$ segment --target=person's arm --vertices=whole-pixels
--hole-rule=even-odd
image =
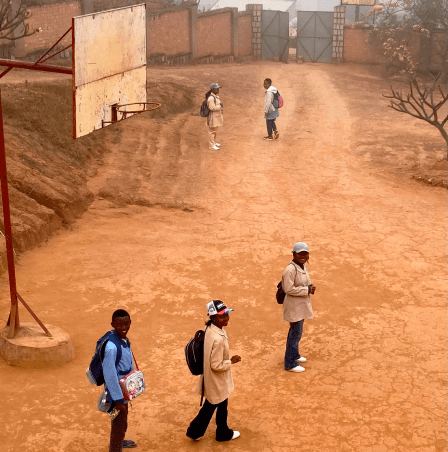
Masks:
[[[102,365],[103,365],[103,372],[106,385],[111,399],[117,405],[124,402],[123,394],[120,386],[117,371],[115,365],[116,358],[117,354],[117,350],[116,345],[109,341],[108,341],[105,348],[105,353]]]
[[[221,106],[220,100],[214,97],[215,96],[210,96],[207,101],[207,105],[210,111],[220,111],[222,107]]]
[[[224,342],[220,340],[218,341],[214,341],[212,348],[210,359],[210,365],[212,370],[216,372],[221,372],[229,370],[231,367],[232,363],[230,359],[226,360],[223,359],[224,347]]]
[[[295,276],[297,272],[294,266],[288,265],[283,274],[282,283],[283,281],[283,289],[285,293],[291,296],[300,297],[306,297],[309,293],[309,289],[308,285],[295,286]]]
[[[272,103],[274,98],[274,94],[270,92],[266,92],[265,97],[264,111],[266,116],[273,110],[273,107]]]

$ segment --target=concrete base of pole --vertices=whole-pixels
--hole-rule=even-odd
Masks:
[[[32,324],[22,323],[15,333],[15,338],[8,339],[9,326],[5,327],[0,333],[0,357],[4,359],[9,365],[30,368],[41,368],[61,365],[74,359],[74,346],[68,334],[60,328],[50,325],[45,325],[53,337],[47,337],[44,332],[38,324]]]

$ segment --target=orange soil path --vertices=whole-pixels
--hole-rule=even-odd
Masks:
[[[446,448],[446,192],[393,177],[382,177],[351,148],[359,133],[353,122],[363,114],[350,107],[350,78],[345,91],[332,82],[332,66],[257,64],[148,70],[149,80],[168,80],[197,88],[216,80],[224,85],[221,94],[225,107],[225,126],[218,132],[222,152],[208,151],[204,119],[184,113],[163,122],[137,116],[120,125],[123,129],[121,143],[110,145],[110,151],[97,176],[88,182],[97,199],[71,230],[61,232],[45,245],[23,255],[18,266],[19,291],[44,321],[62,327],[69,333],[76,347],[76,360],[58,369],[28,370],[10,367],[0,360],[2,402],[0,438],[2,452],[107,452],[109,427],[107,417],[95,410],[99,389],[88,385],[84,372],[98,337],[108,328],[112,311],[121,306],[130,310],[133,322],[129,336],[147,382],[147,393],[132,404],[127,437],[139,442],[138,451],[203,451],[280,452],[294,450],[321,452],[439,452]],[[228,445],[215,443],[213,424],[199,444],[185,438],[186,427],[197,411],[200,399],[192,392],[195,382],[184,363],[183,346],[206,319],[205,304],[212,298],[221,298],[234,308],[228,330],[231,352],[242,356],[242,362],[234,366],[235,391],[229,402],[229,426],[240,431],[242,437]],[[305,322],[301,353],[308,358],[303,375],[283,371],[283,358],[287,326],[274,299],[275,287],[289,259],[291,246],[298,239],[308,242],[311,252],[309,270],[317,290],[313,300],[315,319]],[[277,142],[263,142],[262,79],[269,75],[286,100],[278,121],[281,137]],[[378,122],[392,124],[395,115],[378,102],[378,118],[366,119],[366,129],[380,133]],[[408,118],[410,140],[436,133]],[[4,274],[1,280],[1,317],[6,320],[8,299],[7,278]],[[22,309],[22,321],[30,321]]]

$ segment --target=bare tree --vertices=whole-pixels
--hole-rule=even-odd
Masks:
[[[418,80],[416,75],[409,75],[409,93],[406,94],[391,87],[391,95],[382,95],[391,100],[389,107],[395,110],[425,121],[437,128],[447,143],[447,152],[448,150],[448,134],[445,127],[448,122],[448,113],[446,108],[441,112],[442,107],[448,103],[448,90],[444,90],[440,84],[441,74],[428,86],[423,82]]]
[[[13,41],[33,34],[41,30],[39,29],[30,31],[29,26],[26,21],[30,16],[26,6],[22,4],[21,0],[0,0],[0,39]]]
[[[387,67],[398,72],[407,79],[409,86],[409,91],[405,93],[391,86],[391,94],[383,96],[391,100],[389,107],[395,110],[425,121],[438,129],[446,142],[448,151],[448,135],[446,129],[448,118],[446,106],[448,102],[448,93],[445,86],[448,72],[448,39],[441,40],[437,49],[433,48],[433,55],[438,61],[437,65],[433,64],[427,59],[426,63],[415,51],[415,44],[420,45],[427,43],[431,48],[432,33],[444,30],[448,34],[448,0],[394,0],[376,5],[371,12],[376,14],[381,18],[378,22],[378,26],[370,31],[371,45],[381,47],[383,52],[387,57]],[[444,111],[440,110],[445,106]]]

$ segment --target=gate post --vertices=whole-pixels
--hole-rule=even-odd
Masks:
[[[345,6],[336,6],[334,9],[334,16],[333,39],[333,48],[332,59],[334,63],[343,63],[344,34],[345,14]]]
[[[247,4],[246,7],[246,11],[251,11],[252,13],[251,27],[252,45],[252,55],[257,59],[261,59],[261,25],[263,4]]]

